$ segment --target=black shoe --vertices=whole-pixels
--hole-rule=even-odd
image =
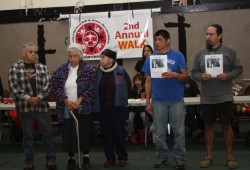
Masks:
[[[90,161],[89,157],[84,156],[83,159],[83,168],[90,168]]]
[[[109,168],[114,166],[115,162],[116,161],[111,160],[107,160],[104,164],[104,168]]]
[[[160,161],[160,160],[154,164],[154,168],[162,168],[166,166],[167,162],[167,160],[164,160]]]
[[[69,159],[68,161],[67,170],[74,170],[75,168],[75,160],[73,159]]]
[[[185,160],[178,159],[174,160],[176,161],[176,169],[178,170],[182,170],[186,168],[185,164]]]

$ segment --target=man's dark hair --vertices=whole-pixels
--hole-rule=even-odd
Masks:
[[[168,40],[166,39],[170,39],[170,35],[168,31],[164,30],[158,30],[155,34],[154,36],[156,37],[157,36],[161,36],[165,39]]]
[[[214,27],[216,30],[217,35],[219,35],[223,33],[223,30],[221,25],[217,24],[213,24],[208,27]],[[221,44],[222,42],[222,37],[220,40]]]

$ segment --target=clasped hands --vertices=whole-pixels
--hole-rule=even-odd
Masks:
[[[30,98],[29,96],[28,102],[32,107],[36,108],[39,104],[41,99],[40,98],[36,96],[36,97],[31,96]]]
[[[82,101],[82,98],[81,97],[79,98],[75,101],[74,102],[69,100],[66,98],[64,100],[65,105],[67,106],[70,111],[73,111],[79,108]]]

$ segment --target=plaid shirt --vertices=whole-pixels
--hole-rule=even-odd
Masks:
[[[18,62],[11,66],[10,70],[9,71],[9,80],[8,80],[11,92],[13,93],[15,99],[16,109],[17,110],[23,112],[35,111],[42,112],[48,112],[50,108],[48,103],[47,98],[49,94],[49,84],[50,76],[46,66],[42,64],[37,62],[35,63],[36,75],[36,93],[37,95],[41,100],[37,108],[33,108],[28,102],[29,97],[34,95],[34,91],[33,93],[32,87],[27,77],[26,69],[25,68],[24,62],[23,60],[19,60]]]

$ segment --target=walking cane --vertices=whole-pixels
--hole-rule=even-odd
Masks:
[[[72,111],[73,110],[70,110],[70,114],[73,118],[75,122],[76,130],[77,139],[78,149],[78,155],[79,169],[79,170],[83,169],[81,167],[81,155],[80,146],[79,131],[78,120],[77,119]]]

